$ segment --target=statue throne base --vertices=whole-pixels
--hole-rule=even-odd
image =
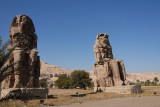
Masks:
[[[110,93],[125,94],[138,94],[142,92],[141,87],[142,86],[130,85],[123,85],[125,86],[121,85],[123,86],[117,86],[103,87],[94,87],[94,91],[96,92],[100,92],[101,90],[101,92]]]
[[[14,96],[16,99],[16,96],[20,96],[25,95],[22,97],[27,96],[33,98],[47,98],[48,94],[48,88],[10,88],[8,89],[2,89],[1,92],[1,99],[6,98],[12,96]]]

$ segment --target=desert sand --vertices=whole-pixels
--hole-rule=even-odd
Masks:
[[[105,100],[96,101],[88,102],[84,102],[80,104],[80,103],[68,105],[63,105],[63,107],[160,107],[160,96],[144,96],[142,97],[134,97],[120,98],[116,98]],[[62,105],[60,106],[53,106],[56,107],[62,107]]]

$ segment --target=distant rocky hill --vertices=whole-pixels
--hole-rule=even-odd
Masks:
[[[74,71],[70,71],[70,70],[59,67],[60,66],[51,65],[43,61],[41,61],[41,65],[40,72],[41,70],[40,74],[41,73],[40,79],[45,78],[47,78],[51,81],[53,81],[57,80],[59,75],[61,74],[65,74],[69,75]],[[95,76],[93,72],[91,71],[85,71],[88,72],[90,74],[90,78],[95,79]]]
[[[132,82],[136,82],[137,79],[141,80],[139,81],[144,81],[148,80],[153,81],[154,78],[157,77],[158,77],[159,81],[160,79],[160,73],[154,72],[146,72],[142,73],[128,73],[127,76],[127,80],[131,81]]]
[[[41,61],[41,73],[45,73],[50,74],[51,73],[56,74],[54,73],[62,74],[67,73],[65,74],[69,74],[72,72],[70,70],[59,67],[60,66],[50,65],[48,64],[43,61]]]
[[[69,74],[73,71],[70,71],[70,70],[59,67],[60,66],[50,65],[48,64],[43,61],[41,61],[41,65],[40,72],[41,70],[40,74],[41,72],[41,78],[47,78],[58,77],[58,75],[63,74],[71,75]]]
[[[71,71],[70,70],[59,67],[60,66],[50,65],[48,64],[43,61],[41,61],[41,77],[39,78],[46,78],[50,79],[54,81],[58,78],[58,75],[62,74],[66,74],[69,75],[73,72]],[[137,79],[141,80],[139,81],[144,81],[148,80],[153,81],[154,78],[157,77],[158,77],[159,81],[160,79],[160,73],[154,72],[147,72],[143,73],[128,73],[127,76],[127,80],[131,81],[132,82],[136,82]],[[95,77],[95,76],[93,72],[91,71],[87,71],[90,75],[90,76],[94,81]]]

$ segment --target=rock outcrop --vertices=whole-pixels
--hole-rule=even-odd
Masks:
[[[40,79],[43,79],[44,78],[48,80],[48,83],[52,82],[52,83],[56,81],[57,80],[59,75],[62,74],[67,74],[69,76],[71,76],[69,75],[73,72],[67,69],[62,68],[58,66],[52,65],[48,65],[50,64],[43,62],[45,61],[40,61],[41,65],[40,70]]]
[[[1,86],[2,89],[15,88],[32,88],[39,87],[40,66],[40,57],[38,56],[37,43],[37,36],[35,33],[35,29],[32,21],[28,16],[24,15],[17,15],[13,20],[10,27],[11,28],[10,33],[10,37],[11,47],[15,47],[15,50],[14,50],[12,55],[6,64],[16,63],[12,69],[15,70],[15,73],[6,78],[2,83]]]
[[[40,61],[41,65],[40,69],[41,73],[40,71],[41,76],[46,75],[53,75],[50,77],[57,77],[61,74],[65,74],[69,75],[73,72],[67,69],[62,68],[58,66],[48,64],[43,61]]]

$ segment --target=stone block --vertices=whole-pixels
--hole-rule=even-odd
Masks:
[[[40,98],[46,98],[48,95],[48,88],[8,88],[10,89],[5,89],[1,90],[1,98],[4,98],[11,93],[17,94],[20,93],[30,94],[34,96],[35,98],[39,97]]]
[[[141,86],[128,85],[126,86],[117,86],[105,87],[105,88],[104,92],[108,93],[112,93],[123,94],[138,94],[142,92],[141,90]]]

